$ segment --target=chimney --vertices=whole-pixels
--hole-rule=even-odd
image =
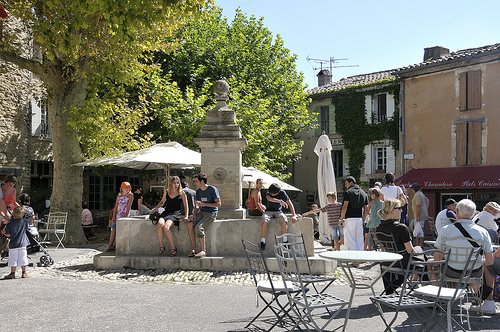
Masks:
[[[316,75],[318,78],[318,86],[320,87],[327,84],[331,83],[332,79],[332,75],[331,75],[329,70],[325,69],[323,69]]]
[[[450,54],[449,50],[450,49],[439,46],[433,46],[435,47],[424,48],[424,56],[423,60],[424,62],[439,59],[445,56]]]

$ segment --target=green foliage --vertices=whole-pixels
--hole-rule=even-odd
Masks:
[[[399,84],[393,80],[389,85],[387,80],[370,85],[370,90],[367,85],[354,86],[338,91],[332,99],[332,103],[335,107],[335,119],[337,132],[342,135],[344,146],[349,152],[349,173],[359,181],[362,167],[366,157],[363,149],[372,142],[384,139],[385,135],[389,135],[392,140],[393,149],[397,150],[399,146],[399,110],[396,109],[392,118],[376,123],[368,123],[366,119],[365,96],[369,95],[373,96],[382,93],[392,93],[397,100],[399,96]],[[383,83],[383,87],[377,87]],[[396,105],[400,104],[396,101]]]
[[[182,40],[179,44],[179,48],[170,54],[156,53],[156,60],[161,66],[163,75],[154,82],[154,105],[155,113],[161,123],[158,134],[162,134],[162,140],[172,139],[194,148],[193,138],[199,137],[200,129],[204,122],[206,112],[215,106],[212,85],[218,79],[225,79],[230,85],[230,99],[227,105],[237,113],[237,121],[248,144],[243,153],[243,164],[251,165],[278,175],[290,162],[298,159],[301,151],[302,142],[297,140],[296,133],[311,128],[313,121],[306,109],[308,98],[304,91],[303,78],[302,74],[297,72],[295,66],[296,56],[283,46],[283,42],[279,36],[274,37],[270,31],[264,27],[262,18],[247,17],[238,10],[233,21],[229,24],[218,9],[199,20],[188,24],[181,29],[175,39]]]

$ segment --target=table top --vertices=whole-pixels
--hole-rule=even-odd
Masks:
[[[331,251],[319,253],[319,256],[323,258],[336,260],[340,261],[357,262],[391,262],[403,259],[402,255],[396,253],[392,253],[377,251],[371,251],[349,250],[342,250],[340,251]]]

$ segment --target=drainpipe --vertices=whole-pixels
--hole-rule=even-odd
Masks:
[[[401,148],[402,152],[401,156],[402,160],[402,175],[406,174],[405,173],[405,157],[404,159],[405,153],[405,81],[403,78],[401,85],[401,122],[402,120],[401,127],[402,135],[401,144]]]

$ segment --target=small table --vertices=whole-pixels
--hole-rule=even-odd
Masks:
[[[398,261],[402,259],[402,255],[394,253],[374,251],[366,251],[346,250],[344,251],[333,251],[323,252],[318,255],[322,258],[336,260],[341,267],[348,280],[350,288],[352,289],[347,310],[343,327],[344,332],[349,318],[349,317],[354,295],[356,289],[366,289],[370,288],[374,296],[376,295],[373,287],[378,280]],[[354,262],[361,262],[378,263],[387,262],[392,264],[381,270],[381,274],[369,284],[363,283],[356,281],[352,273],[350,263]]]

